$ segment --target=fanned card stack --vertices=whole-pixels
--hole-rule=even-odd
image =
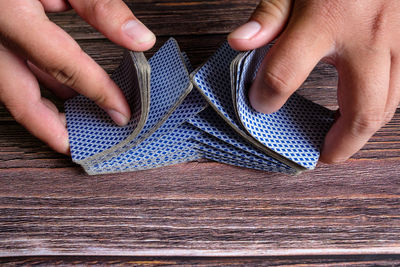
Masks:
[[[293,174],[309,169],[315,169],[319,156],[319,151],[325,135],[333,122],[333,112],[298,95],[294,94],[280,110],[272,114],[259,113],[252,108],[247,97],[247,92],[268,49],[268,46],[248,52],[240,53],[231,49],[227,43],[223,44],[207,62],[192,72],[192,67],[186,55],[181,52],[176,41],[171,37],[148,61],[141,52],[126,51],[120,66],[115,71],[112,78],[125,94],[133,115],[129,123],[122,127],[115,125],[106,113],[90,100],[81,95],[67,101],[65,107],[72,159],[83,167],[88,174],[100,174],[143,170],[196,160],[203,158],[227,164],[266,171]]]

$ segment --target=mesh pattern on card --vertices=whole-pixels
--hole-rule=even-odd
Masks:
[[[130,53],[126,51],[122,63],[115,72],[112,78],[121,89],[126,97],[128,102],[132,108],[132,118],[128,124],[122,127],[116,126],[107,113],[99,107],[91,100],[81,95],[73,98],[66,101],[65,107],[71,154],[74,161],[78,162],[103,151],[111,148],[127,138],[133,131],[136,128],[141,115],[141,100],[137,74],[133,59]]]
[[[204,158],[241,167],[292,174],[302,170],[301,166],[311,169],[315,166],[319,156],[319,148],[325,134],[332,122],[332,112],[297,95],[293,95],[281,110],[271,115],[261,114],[252,109],[247,98],[247,91],[268,49],[267,47],[246,53],[239,53],[233,50],[226,43],[201,67],[190,76],[199,90],[193,90],[188,73],[192,68],[186,55],[181,52],[175,40],[169,39],[150,60],[146,61],[142,53],[126,52],[123,61],[111,77],[123,91],[131,108],[133,115],[127,126],[121,127],[115,125],[106,113],[91,101],[81,95],[66,102],[66,111],[72,158],[76,162],[82,165],[89,174],[96,174],[143,170]],[[208,102],[213,108],[206,108]]]
[[[293,169],[282,166],[261,158],[249,153],[239,149],[212,136],[204,132],[203,134],[192,137],[194,140],[200,144],[197,148],[203,154],[213,155],[217,155],[225,158],[225,160],[231,159],[232,161],[231,165],[235,165],[242,167],[245,162],[248,168],[252,168],[252,166],[257,166],[257,169],[272,172],[279,172],[292,174],[296,172]],[[238,165],[237,162],[243,163]],[[218,161],[217,159],[214,160]],[[222,162],[225,163],[226,161]]]
[[[239,123],[237,119],[233,108],[234,106],[232,101],[231,90],[230,65],[232,61],[239,53],[230,48],[228,43],[224,43],[210,59],[199,69],[196,72],[193,76],[193,80],[200,91],[214,108],[220,112],[223,118],[230,122],[239,129]]]
[[[149,61],[151,69],[150,92],[150,98],[149,115],[144,125],[135,135],[131,135],[117,146],[110,149],[85,160],[82,164],[86,166],[92,166],[116,157],[120,154],[125,152],[145,138],[157,129],[170,114],[182,102],[186,95],[190,92],[191,88],[189,77],[178,46],[175,40],[171,39],[160,48],[160,49]]]
[[[192,117],[188,122],[205,132],[239,149],[271,162],[275,164],[280,165],[285,168],[291,168],[280,162],[266,154],[260,151],[238,135],[234,130],[230,128],[228,124],[224,121],[220,119],[218,115],[212,109],[208,108],[207,109],[196,115]]]
[[[205,108],[206,104],[204,100],[198,92],[193,90],[185,99],[182,103],[167,119],[157,130],[139,143],[131,147],[131,149],[113,157],[109,160],[87,167],[88,172],[93,173],[100,173],[113,171],[119,171],[122,165],[132,164],[132,162],[139,162],[133,168],[134,171],[140,165],[142,169],[146,169],[146,164],[149,168],[153,168],[155,163],[159,163],[162,166],[166,166],[170,160],[170,154],[176,154],[177,151],[190,150],[193,146],[187,147],[185,140],[191,137],[189,134],[193,134],[193,131],[189,131],[184,127],[180,127],[183,123]],[[193,156],[191,152],[189,156]],[[139,163],[145,163],[141,165]]]
[[[238,85],[236,93],[237,107],[238,114],[242,123],[248,132],[256,139],[264,145],[274,151],[306,168],[313,169],[318,161],[320,155],[319,151],[322,144],[323,140],[333,121],[332,112],[294,93],[282,108],[273,114],[265,114],[255,111],[251,106],[247,97],[248,89],[253,81],[260,65],[268,50],[268,46],[251,52],[245,58],[237,77]]]

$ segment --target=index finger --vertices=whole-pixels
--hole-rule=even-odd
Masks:
[[[117,124],[122,125],[126,124],[129,120],[131,115],[128,104],[122,92],[103,69],[91,58],[87,54],[83,52],[79,45],[65,32],[47,18],[40,3],[35,1],[25,1],[23,6],[18,2],[12,0],[0,1],[0,9],[7,12],[1,12],[0,21],[0,30],[1,38],[7,46],[32,62],[41,69],[52,76],[58,81],[70,87],[91,99],[108,113]]]
[[[137,51],[143,51],[149,49],[154,45],[156,37],[148,28],[135,17],[127,5],[121,0],[69,0],[69,2],[76,12],[84,19],[113,42],[132,50]]]

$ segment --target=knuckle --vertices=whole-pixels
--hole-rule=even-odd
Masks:
[[[110,14],[110,10],[112,10],[112,7],[115,6],[115,0],[96,0],[92,2],[91,11],[91,13],[93,13],[95,17],[99,18],[103,18],[108,16]]]
[[[370,42],[374,44],[379,43],[380,43],[385,39],[387,26],[389,24],[389,20],[388,16],[387,7],[385,3],[383,3],[378,7],[370,20],[369,28],[370,30],[370,34],[366,36],[370,36]]]
[[[289,9],[285,4],[288,1],[272,0],[261,0],[259,4],[254,15],[255,16],[271,16],[278,19],[284,16],[288,13]]]
[[[10,112],[13,118],[19,123],[23,125],[24,125],[29,121],[30,113],[26,108],[22,108],[19,106],[11,106],[7,105],[7,108]]]
[[[354,136],[363,135],[371,135],[373,134],[381,128],[385,117],[384,112],[366,112],[364,113],[360,113],[355,116],[354,117],[351,122],[351,127],[350,125],[351,132]]]
[[[273,93],[283,95],[289,93],[290,89],[290,87],[286,80],[282,77],[282,75],[277,72],[269,70],[266,70],[263,76],[263,81],[266,86],[267,86],[270,91],[271,89]]]
[[[94,92],[92,96],[88,97],[98,105],[102,107],[104,107],[106,105],[107,99],[106,95],[101,93],[102,92]]]
[[[77,65],[73,66],[64,64],[57,64],[57,65],[47,68],[45,68],[45,71],[53,77],[59,82],[69,87],[74,88],[76,87],[81,76],[79,67]]]
[[[2,103],[16,121],[22,125],[26,125],[30,120],[29,118],[33,115],[32,108],[36,106],[35,99],[31,99],[28,103],[25,101],[21,100],[19,96],[13,95],[9,95],[1,96],[1,91],[5,88],[0,88],[0,100],[1,100],[0,104]],[[1,86],[1,81],[0,84]],[[7,88],[10,89],[12,88]]]

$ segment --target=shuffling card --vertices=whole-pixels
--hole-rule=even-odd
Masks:
[[[247,92],[269,47],[265,47],[251,51],[242,53],[235,51],[226,43],[205,63],[194,71],[186,55],[181,52],[176,41],[171,38],[147,61],[143,53],[127,51],[121,64],[111,77],[124,92],[133,114],[129,123],[122,127],[115,125],[106,113],[84,96],[78,96],[67,101],[65,106],[72,159],[79,164],[90,174],[100,174],[150,169],[204,158],[228,164],[260,170],[293,174],[309,169],[315,168],[319,157],[319,151],[325,135],[333,122],[333,112],[298,95],[294,94],[280,110],[272,114],[259,113],[252,108],[247,97]]]

